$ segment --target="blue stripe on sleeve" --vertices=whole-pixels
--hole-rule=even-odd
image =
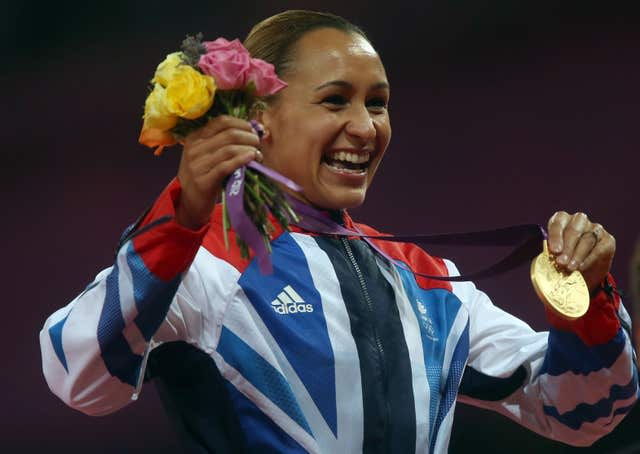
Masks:
[[[577,431],[584,422],[593,422],[600,418],[611,415],[614,403],[618,400],[624,400],[636,395],[638,383],[636,370],[634,368],[634,375],[629,383],[623,386],[617,385],[613,385],[610,389],[609,397],[600,400],[594,404],[590,404],[582,403],[576,406],[574,409],[562,414],[559,413],[556,407],[550,406],[543,406],[544,413],[553,417],[566,426]]]
[[[240,372],[244,378],[276,405],[306,431],[310,434],[312,433],[307,421],[302,412],[290,386],[285,377],[254,350],[230,330],[223,326],[217,350],[227,363]]]
[[[122,316],[118,283],[119,266],[116,262],[111,272],[106,279],[106,294],[97,329],[97,338],[105,365],[110,374],[118,378],[125,383],[135,386],[142,357],[132,352],[122,332],[125,324]]]
[[[621,328],[614,338],[609,343],[588,347],[574,333],[556,330],[552,328],[549,333],[548,342],[548,348],[543,365],[539,373],[557,376],[567,372],[571,372],[581,375],[587,375],[592,372],[611,367],[622,352],[625,346],[626,338]]]
[[[62,330],[67,319],[69,315],[68,313],[64,318],[49,328],[49,333],[52,344],[55,352],[58,358],[67,372],[68,374],[68,369],[67,362],[62,343]]]
[[[179,275],[171,281],[167,282],[163,281],[158,278],[149,270],[140,256],[138,255],[133,246],[133,242],[129,242],[126,255],[128,265],[131,271],[135,303],[139,313],[135,319],[136,324],[146,341],[149,341],[165,318],[171,304],[181,281],[181,276]]]

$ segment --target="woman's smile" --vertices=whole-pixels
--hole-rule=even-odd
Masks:
[[[344,186],[350,186],[356,188],[366,186],[367,184],[369,168],[372,152],[364,150],[344,149],[340,150],[333,150],[322,156],[321,172],[327,171],[328,173],[325,178],[328,180],[335,178],[334,184]]]

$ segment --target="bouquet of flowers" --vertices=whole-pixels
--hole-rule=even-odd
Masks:
[[[151,82],[152,88],[145,102],[144,121],[139,142],[155,149],[155,155],[160,155],[164,147],[176,144],[190,133],[203,126],[213,117],[224,114],[248,120],[259,110],[264,108],[263,98],[275,94],[287,85],[277,77],[273,65],[252,57],[238,40],[228,41],[222,37],[210,42],[202,41],[202,34],[193,37],[189,35],[182,43],[181,51],[169,54],[158,66]],[[233,181],[228,178],[227,189],[222,191],[223,216],[223,230],[225,245],[229,248],[227,232],[232,225],[236,231],[236,238],[243,257],[248,258],[250,248],[259,253],[265,249],[271,252],[270,235],[276,230],[267,217],[270,211],[284,229],[288,229],[289,221],[297,222],[298,218],[281,191],[270,179],[266,173],[296,190],[295,184],[253,161],[247,168],[235,173]],[[234,213],[230,219],[227,205],[228,197],[240,193],[243,199],[241,206],[261,238],[263,245],[256,245],[254,232],[246,233],[246,221],[240,229],[234,225]],[[256,132],[261,133],[255,125]]]

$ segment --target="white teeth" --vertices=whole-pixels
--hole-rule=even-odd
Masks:
[[[365,174],[367,170],[363,169],[351,169],[338,165],[331,165],[327,163],[322,164],[332,169],[341,173],[356,174]]]
[[[332,153],[329,157],[333,160],[344,161],[359,164],[365,163],[369,161],[370,157],[370,153],[353,153],[341,151]]]

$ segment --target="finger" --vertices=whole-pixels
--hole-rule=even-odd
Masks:
[[[255,147],[236,145],[231,145],[222,149],[217,153],[205,155],[204,159],[199,159],[196,163],[192,162],[181,166],[178,173],[178,177],[183,185],[183,192],[181,199],[187,200],[190,207],[186,210],[192,212],[192,219],[202,219],[209,203],[221,189],[224,178],[231,172],[255,158],[256,152]]]
[[[567,268],[569,271],[573,271],[579,268],[588,256],[595,248],[598,242],[596,237],[592,230],[588,230],[580,235],[572,255],[570,256],[567,264]]]
[[[200,137],[212,136],[225,129],[232,128],[245,129],[243,130],[251,131],[253,126],[246,120],[228,115],[221,115],[210,119],[204,127],[199,130],[200,134]]]
[[[547,228],[548,234],[548,245],[550,252],[557,255],[563,250],[563,232],[570,220],[571,216],[565,211],[560,211],[555,213],[549,220]]]
[[[249,146],[256,148],[260,146],[259,139],[255,133],[235,128],[230,128],[222,131],[214,136],[197,140],[185,146],[184,152],[188,154],[189,158],[193,160],[208,154],[216,153],[220,150],[225,147],[234,145]]]
[[[185,143],[190,143],[210,137],[212,137],[227,129],[233,128],[253,132],[253,129],[251,125],[248,121],[227,115],[221,115],[209,120],[206,125],[189,134],[185,139]]]
[[[563,245],[562,250],[556,260],[556,263],[568,269],[567,267],[578,243],[583,233],[590,228],[591,224],[587,216],[583,213],[577,213],[572,216],[570,221],[563,231]]]
[[[193,146],[199,148],[198,154],[216,152],[217,150],[227,146],[235,145],[250,146],[256,148],[260,146],[259,139],[255,133],[235,128],[230,128],[222,131],[213,137],[202,139]]]
[[[247,164],[255,158],[255,149],[249,149],[242,152],[238,152],[235,156],[220,163],[210,170],[210,176],[220,182],[237,169],[242,166]]]
[[[255,146],[259,146],[260,140],[255,131],[232,127],[221,130],[213,136],[204,137],[198,140],[199,143],[208,143],[214,146],[223,146],[229,144],[239,144]]]
[[[610,261],[615,252],[615,239],[612,235],[605,231],[600,224],[596,224],[595,230],[596,232],[600,231],[603,233],[597,233],[594,235],[588,235],[594,238],[598,236],[598,240],[587,256],[581,262],[578,269],[582,271],[592,268],[599,260]]]
[[[610,270],[615,252],[615,239],[610,234],[607,239],[598,242],[598,245],[592,251],[584,262],[581,271],[589,289],[592,291],[602,283],[605,277]]]
[[[214,153],[204,155],[194,164],[194,168],[198,169],[196,172],[201,175],[209,174],[217,167],[226,162],[234,159],[240,155],[251,153],[252,158],[255,158],[257,149],[255,147],[244,145],[239,145],[233,144],[221,148]]]

